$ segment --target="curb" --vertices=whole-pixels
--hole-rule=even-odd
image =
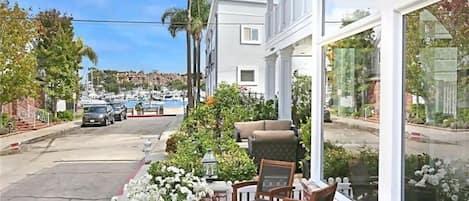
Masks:
[[[164,115],[138,115],[126,116],[129,118],[137,118],[152,117],[161,117],[174,116],[178,116],[175,114],[168,114]]]
[[[20,153],[24,148],[26,144],[29,144],[41,141],[52,137],[56,137],[63,136],[67,133],[78,128],[80,128],[80,125],[73,125],[73,126],[56,131],[53,131],[47,134],[40,136],[39,136],[25,140],[21,140],[17,142],[13,143],[10,144],[5,147],[3,147],[0,151],[0,156],[12,154],[16,153]]]

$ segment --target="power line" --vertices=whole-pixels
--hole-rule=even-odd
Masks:
[[[71,19],[72,22],[85,23],[89,23],[110,24],[145,24],[166,25],[186,25],[189,23],[182,22],[164,23],[161,21],[155,21],[135,20],[111,20],[91,19]],[[224,23],[217,23],[220,25],[264,25],[264,23],[260,23],[246,22],[248,23],[235,22],[229,23],[231,22],[226,22]],[[0,17],[2,18],[6,18],[16,20],[34,20],[37,19],[32,17],[24,18],[20,18]],[[215,23],[205,23],[205,25],[213,24],[217,24]]]

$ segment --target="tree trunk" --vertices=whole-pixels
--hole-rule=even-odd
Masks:
[[[432,117],[432,108],[430,108],[434,105],[433,104],[430,100],[430,99],[426,97],[422,97],[423,101],[424,99],[425,105],[424,103],[425,107],[425,114],[426,122],[424,123],[433,123],[434,121]]]
[[[200,47],[201,42],[201,38],[199,37],[198,36],[197,43],[197,70],[196,75],[197,85],[196,83],[197,89],[197,101],[200,102],[200,91],[201,76],[200,78],[201,72],[201,58],[200,60],[201,54],[201,45]]]
[[[194,45],[193,52],[193,71],[193,84],[195,88],[194,90],[196,90],[198,88],[197,81],[197,63],[197,48],[198,50],[197,43],[196,39],[197,40],[195,35],[194,34],[192,39],[193,41],[193,47]],[[198,102],[198,97],[196,93],[196,91],[194,91],[195,99],[194,101],[195,103],[196,106]]]
[[[192,91],[192,84],[191,65],[191,33],[190,35],[191,27],[191,0],[188,0],[188,13],[187,17],[188,19],[186,29],[186,50],[187,56],[186,54],[187,60],[187,87],[188,105],[188,109],[192,109],[194,106],[194,101]]]
[[[57,98],[52,98],[52,102],[51,106],[52,106],[51,110],[53,114],[53,117],[56,118],[57,118]]]

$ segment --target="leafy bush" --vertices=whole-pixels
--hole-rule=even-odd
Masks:
[[[170,137],[166,142],[166,147],[165,151],[168,153],[175,153],[179,142],[183,140],[183,139],[187,137],[184,133],[180,132],[178,132],[174,134],[170,136]]]
[[[57,119],[60,121],[73,121],[74,117],[73,111],[69,110],[68,110],[61,112],[57,112]]]
[[[410,110],[409,115],[408,117],[410,122],[413,123],[421,124],[425,123],[426,114],[425,109],[425,104],[412,104]]]
[[[308,160],[310,159],[311,143],[311,128],[312,122],[310,118],[309,117],[306,121],[306,123],[302,124],[300,128],[301,132],[300,138],[301,142],[304,146],[306,151],[305,154],[305,159]]]
[[[414,171],[415,171],[421,168],[423,165],[428,164],[429,164],[432,159],[431,158],[428,154],[424,153],[420,154],[416,154],[406,155],[405,160],[405,173],[406,177],[410,177],[408,176],[412,177],[407,179],[413,179],[415,175],[414,176]]]
[[[349,176],[349,170],[348,161],[352,158],[352,154],[344,148],[340,146],[334,145],[330,142],[325,142],[324,145],[324,178],[334,177],[342,177]]]
[[[207,129],[198,129],[197,131],[189,135],[181,134],[177,134],[175,138],[178,138],[178,143],[176,143],[176,151],[170,154],[166,165],[178,167],[190,172],[194,172],[195,175],[202,176],[203,171],[202,166],[202,158],[207,149],[212,149],[218,161],[218,177],[223,180],[235,181],[252,179],[256,172],[256,167],[253,161],[248,156],[245,151],[242,150],[231,137],[230,133],[225,133],[219,137],[217,135],[213,130]]]
[[[292,120],[295,125],[299,125],[307,121],[307,118],[311,116],[311,85],[312,81],[311,76],[298,75],[298,71],[295,71],[293,75],[292,94]]]
[[[6,128],[8,125],[9,117],[7,113],[1,113],[0,118],[0,128]]]
[[[379,156],[378,152],[374,149],[367,147],[361,148],[358,154],[358,158],[363,161],[368,169],[368,174],[371,176],[378,176],[378,172]]]
[[[363,117],[371,117],[373,116],[375,111],[374,110],[374,105],[372,104],[367,104],[363,105],[360,109],[360,116]]]
[[[469,122],[469,108],[463,108],[459,109],[459,110],[457,114],[457,119],[460,121],[465,122]]]
[[[433,117],[435,125],[436,124],[441,125],[445,119],[451,119],[454,117],[450,114],[445,114],[441,112],[435,112],[434,114],[433,112]]]
[[[218,178],[225,180],[236,181],[252,179],[256,172],[257,167],[244,150],[240,148],[232,137],[235,122],[256,120],[261,119],[276,119],[277,115],[275,107],[275,101],[265,101],[248,95],[244,95],[236,85],[229,85],[222,83],[217,90],[213,97],[208,98],[206,104],[200,104],[191,110],[188,115],[183,121],[180,129],[180,133],[173,135],[167,142],[167,151],[170,155],[168,160],[164,163],[169,166],[174,166],[185,170],[191,172],[198,176],[202,176],[202,164],[201,160],[207,149],[212,149],[218,161]]]

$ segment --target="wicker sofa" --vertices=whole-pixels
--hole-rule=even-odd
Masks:
[[[289,131],[291,130],[295,132],[295,135],[297,135],[297,130],[290,120],[260,120],[260,121],[238,122],[237,121],[234,125],[235,129],[234,134],[234,138],[238,142],[247,141],[249,137],[253,135],[254,131],[263,130],[285,131]]]
[[[255,163],[259,165],[261,160],[264,159],[285,161],[298,162],[303,158],[304,154],[303,147],[299,144],[298,131],[291,123],[291,121],[285,120],[261,120],[263,121],[241,122],[235,123],[235,130],[234,137],[239,142],[248,142],[248,155],[253,158]]]

